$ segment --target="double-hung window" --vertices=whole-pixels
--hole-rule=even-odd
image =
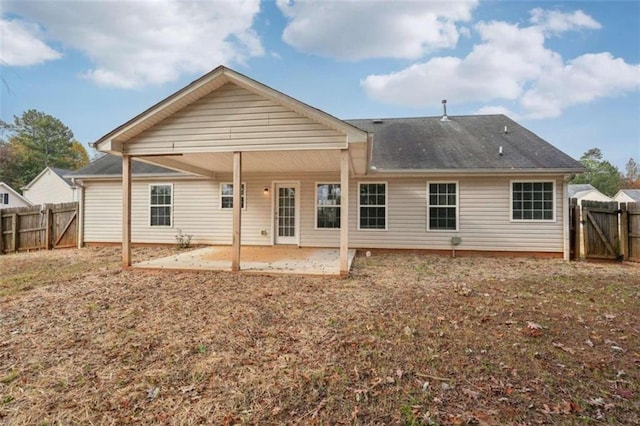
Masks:
[[[428,185],[427,207],[428,215],[428,230],[448,230],[457,231],[457,226],[458,208],[457,183],[453,182],[447,182],[443,183],[437,182],[430,182]]]
[[[150,226],[157,226],[172,227],[172,218],[173,184],[152,184],[150,187]]]
[[[232,183],[220,183],[221,209],[233,209],[233,199],[234,189]],[[246,205],[245,204],[245,185],[243,182],[241,185],[241,208],[244,209]]]
[[[359,209],[358,213],[359,217],[358,229],[362,230],[373,229],[386,230],[387,222],[387,197],[386,193],[387,183],[359,183],[359,195],[358,199]]]
[[[316,229],[329,229],[340,228],[341,202],[341,191],[340,184],[332,183],[318,183],[316,186]]]
[[[554,185],[553,181],[517,182],[512,180],[511,185],[511,200],[512,198],[511,219],[514,221],[555,221],[554,208]]]
[[[7,205],[9,204],[9,194],[7,193],[0,193],[0,204]]]

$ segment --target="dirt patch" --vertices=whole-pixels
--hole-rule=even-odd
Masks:
[[[0,424],[131,424],[339,423],[382,424],[564,424],[583,423],[638,424],[640,420],[640,269],[638,265],[567,263],[558,260],[461,258],[407,254],[387,254],[356,258],[351,279],[256,276],[209,272],[169,272],[119,271],[119,250],[104,248],[0,256],[1,285],[10,290],[15,279],[40,281],[29,288],[8,291],[0,300]],[[134,262],[155,255],[134,250]]]

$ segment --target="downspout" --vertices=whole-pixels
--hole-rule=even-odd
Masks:
[[[78,203],[79,207],[78,212],[78,225],[77,248],[82,248],[84,243],[84,205],[85,201],[84,192],[84,185],[80,182],[75,180],[77,179],[73,177],[71,179],[73,185],[77,187],[79,192],[78,195]]]

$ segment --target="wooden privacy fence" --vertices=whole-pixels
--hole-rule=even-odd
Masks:
[[[570,203],[571,243],[571,259],[578,259],[581,253],[586,259],[602,259],[625,260],[640,262],[640,203],[628,203],[589,201],[582,200],[582,211],[573,198]],[[578,217],[581,217],[581,227],[576,225]]]
[[[78,203],[45,204],[41,206],[0,209],[0,254],[40,249],[68,248],[77,246],[79,221],[78,216]]]

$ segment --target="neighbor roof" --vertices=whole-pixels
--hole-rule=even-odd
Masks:
[[[72,171],[70,170],[60,168],[50,167],[50,168],[53,172],[64,180],[68,185],[72,186],[73,184],[71,180],[71,179],[64,177],[72,173]]]
[[[438,117],[432,117],[346,120],[352,124],[373,134],[371,169],[378,171],[427,171],[448,170],[471,171],[547,171],[580,172],[584,170],[583,165],[541,138],[504,115],[451,116],[445,121]]]
[[[598,190],[590,184],[569,184],[568,187],[568,192],[569,198],[573,198],[576,194],[588,191],[594,190]]]
[[[640,201],[640,189],[622,189],[618,192],[621,192],[625,194],[631,198],[636,201]]]
[[[122,158],[111,154],[107,154],[93,161],[88,165],[68,174],[68,176],[77,178],[94,177],[109,177],[122,175]],[[153,175],[172,174],[177,176],[186,174],[174,170],[138,161],[134,159],[131,166],[132,175]]]

